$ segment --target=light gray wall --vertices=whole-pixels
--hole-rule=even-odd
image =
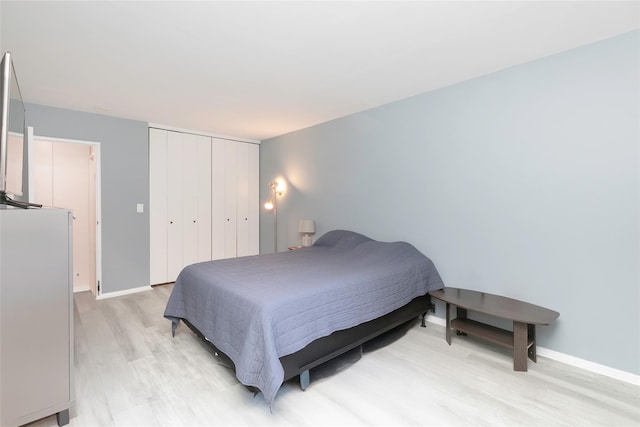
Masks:
[[[315,218],[318,235],[335,228],[350,229],[380,240],[408,240],[434,261],[447,286],[476,289],[517,298],[559,311],[561,317],[549,327],[539,327],[540,346],[634,374],[640,374],[639,157],[640,32],[634,32],[272,139],[261,143],[261,200],[269,199],[267,183],[277,175],[286,178],[289,190],[279,201],[279,249],[298,243],[297,221],[302,218]],[[273,217],[261,211],[261,252],[273,251]]]
[[[103,115],[79,112],[26,103],[27,125],[34,127],[35,136],[42,136],[99,142],[101,149],[102,233],[102,293],[119,291],[149,285],[149,224],[148,123],[117,118]],[[144,203],[145,213],[136,213],[136,203]]]

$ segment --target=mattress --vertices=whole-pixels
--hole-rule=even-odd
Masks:
[[[255,387],[263,393],[266,400],[270,405],[283,381],[284,371],[278,358],[294,353],[317,339],[380,317],[408,303],[414,298],[444,286],[432,261],[407,242],[380,242],[350,231],[334,230],[323,235],[311,247],[295,251],[211,261],[187,266],[178,276],[164,314],[172,323],[173,333],[181,319],[186,319],[234,362],[237,379],[245,385]]]

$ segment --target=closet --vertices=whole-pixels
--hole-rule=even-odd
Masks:
[[[174,282],[182,268],[193,263],[210,260],[258,253],[258,187],[259,145],[182,132],[150,128],[149,133],[150,203],[150,284]]]
[[[74,292],[90,290],[96,295],[98,278],[97,265],[97,246],[98,222],[96,203],[98,190],[96,181],[97,169],[97,144],[85,142],[43,137],[35,137],[33,141],[32,162],[33,166],[32,187],[32,196],[35,201],[46,206],[63,207],[71,210],[73,214],[73,284]]]
[[[212,259],[219,259],[258,254],[258,205],[259,191],[258,187],[259,175],[259,146],[255,144],[239,143],[235,141],[212,138],[213,181],[212,187],[214,202],[212,213],[212,229],[214,238],[212,242]]]

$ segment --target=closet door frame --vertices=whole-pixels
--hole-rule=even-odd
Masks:
[[[54,143],[77,144],[89,146],[93,156],[93,165],[90,169],[89,173],[95,175],[87,184],[92,186],[90,197],[90,210],[89,219],[91,227],[95,226],[95,233],[92,227],[89,238],[92,251],[95,244],[95,259],[90,259],[90,274],[92,280],[89,285],[90,290],[96,298],[102,296],[102,244],[101,221],[101,143],[93,141],[66,139],[33,134],[33,128],[28,128],[29,135],[28,144],[28,154],[27,158],[29,179],[29,201],[35,203],[40,203],[40,198],[35,187],[36,173],[40,174],[45,169],[46,173],[53,174],[53,163],[50,168],[39,168],[35,165],[35,147],[36,141],[44,141]],[[46,197],[52,197],[51,193]]]

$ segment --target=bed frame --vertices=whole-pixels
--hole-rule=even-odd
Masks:
[[[414,299],[406,305],[385,315],[351,328],[335,332],[328,336],[320,338],[312,342],[302,349],[294,353],[280,358],[284,371],[284,382],[300,375],[300,386],[302,390],[306,389],[311,381],[309,370],[359,346],[421,315],[421,326],[426,328],[425,317],[427,312],[435,310],[428,293]],[[220,363],[235,370],[235,366],[228,356],[216,348],[214,344],[207,340],[200,331],[185,319],[181,319],[187,326],[208,345],[213,348],[215,356]]]

